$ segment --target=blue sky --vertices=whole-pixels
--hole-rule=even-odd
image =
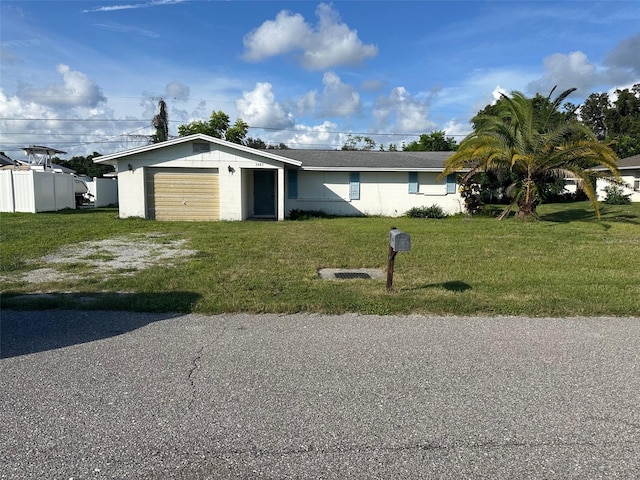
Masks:
[[[459,141],[470,131],[469,119],[502,92],[548,93],[555,84],[559,91],[575,86],[579,90],[568,99],[577,105],[593,92],[610,92],[640,82],[640,1],[338,1],[330,2],[153,0],[67,1],[2,1],[0,8],[0,148],[14,158],[24,157],[20,147],[35,144],[51,146],[77,156],[97,151],[104,154],[145,144],[143,139],[134,136],[154,133],[150,123],[161,97],[168,103],[171,135],[181,123],[207,119],[212,111],[223,110],[234,122],[239,116],[250,125],[249,136],[276,144],[282,142],[293,148],[340,148],[349,133],[365,135],[386,146],[416,140],[419,134],[441,129]]]

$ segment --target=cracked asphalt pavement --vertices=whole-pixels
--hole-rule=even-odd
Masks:
[[[294,479],[553,478],[640,478],[640,318],[473,318],[417,316],[227,315],[210,316],[67,311],[2,311],[0,318],[0,479],[216,479],[237,478]]]

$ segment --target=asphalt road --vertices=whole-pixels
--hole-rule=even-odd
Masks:
[[[275,315],[232,315],[212,316],[63,311],[29,312],[1,311],[0,368],[0,479],[224,479],[228,478],[303,479],[428,479],[495,478],[499,479],[640,478],[640,318],[588,318],[561,319]]]

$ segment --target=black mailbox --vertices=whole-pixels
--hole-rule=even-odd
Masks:
[[[410,251],[410,246],[411,242],[409,234],[404,232],[397,229],[391,229],[389,235],[389,240],[390,246],[394,252]]]

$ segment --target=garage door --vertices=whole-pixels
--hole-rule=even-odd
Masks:
[[[210,220],[219,220],[219,186],[217,169],[162,169],[156,168],[147,170],[146,184],[147,192],[147,218],[161,220],[201,221]]]

